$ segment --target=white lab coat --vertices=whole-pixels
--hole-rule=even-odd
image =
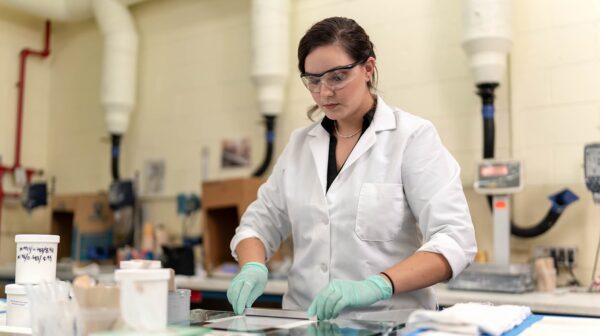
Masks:
[[[267,182],[259,188],[257,200],[250,205],[242,217],[231,244],[233,256],[237,259],[235,248],[240,241],[249,237],[258,237],[266,247],[267,258],[271,257],[282,241],[292,234],[294,250],[293,262],[288,279],[288,290],[283,299],[283,309],[306,310],[319,291],[333,279],[361,280],[378,273],[420,251],[440,252],[449,262],[454,277],[472,262],[476,249],[474,230],[460,180],[460,167],[443,145],[433,125],[428,121],[398,109],[393,109],[379,97],[377,107],[372,123],[360,138],[337,177],[326,192],[328,153],[330,135],[318,122],[293,132],[289,142],[277,162]],[[348,312],[355,318],[371,319],[367,312],[408,308],[434,309],[437,301],[431,287],[411,292],[394,295],[391,299]]]

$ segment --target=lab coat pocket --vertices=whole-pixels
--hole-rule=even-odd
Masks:
[[[355,232],[360,239],[366,241],[388,241],[396,239],[400,234],[402,220],[404,216],[404,204],[405,202],[403,188],[402,184],[378,183],[364,183],[361,188],[359,196],[356,221]]]

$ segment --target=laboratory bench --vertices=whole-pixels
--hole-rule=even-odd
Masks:
[[[379,335],[402,336],[418,336],[423,334],[423,330],[407,327],[400,321],[393,321],[387,322],[337,319],[328,321],[303,320],[286,318],[272,318],[264,316],[257,316],[253,321],[251,316],[235,316],[231,311],[218,311],[198,309],[190,311],[190,321],[167,326],[168,330],[164,332],[154,332],[153,335],[189,335],[213,335],[218,336],[241,335],[301,336],[305,335],[316,336],[374,336]],[[600,327],[600,319],[595,318],[531,315],[519,325],[508,331],[504,332],[501,336],[515,336],[527,334],[531,336],[568,335],[572,334],[583,335],[596,335]],[[7,327],[0,319],[0,335],[31,335],[31,328]],[[97,336],[138,336],[145,333],[130,331],[108,331],[92,333]]]
[[[15,264],[7,263],[9,264],[0,265],[0,291],[1,289],[0,297],[5,297],[4,288],[6,285],[11,284],[15,282]],[[60,263],[60,261],[57,265],[56,276],[59,279],[65,281],[71,281],[77,276],[73,271],[71,263]],[[99,275],[95,277],[105,279],[112,279],[114,276],[114,270],[117,268],[113,265],[99,265],[96,271]]]
[[[496,305],[508,304],[526,306],[530,307],[532,311],[537,314],[591,317],[600,317],[600,293],[596,293],[582,292],[583,288],[579,288],[580,292],[570,291],[566,288],[559,288],[552,292],[531,292],[519,294],[450,290],[443,284],[439,284],[434,286],[438,299],[438,304],[445,307],[464,302],[492,303]]]
[[[577,316],[600,317],[600,293],[572,292],[560,288],[553,292],[532,292],[520,294],[450,290],[443,284],[434,285],[439,305],[445,307],[464,302],[474,302],[499,304],[509,304],[529,306],[534,313],[541,314]],[[226,292],[232,279],[224,278],[198,277],[177,275],[175,280],[178,287],[190,289],[200,292],[203,298],[206,299],[226,301]],[[276,303],[280,302],[283,294],[287,289],[287,280],[270,280],[267,284],[264,295],[259,299],[263,302],[270,303],[269,307],[276,307]],[[0,282],[9,283],[14,281],[14,264],[0,266]],[[62,280],[73,280],[73,271],[57,267],[57,277]],[[101,272],[111,272],[106,268],[101,268]],[[0,297],[4,296],[3,290]]]
[[[530,307],[532,311],[537,314],[575,316],[600,317],[600,293],[574,292],[568,292],[562,289],[558,289],[554,292],[533,292],[517,294],[465,291],[447,289],[445,283],[434,286],[439,306],[446,307],[459,303],[469,302],[492,303],[496,305],[506,304],[521,305]],[[213,299],[219,296],[226,301],[226,292],[229,285],[230,279],[216,278],[202,278],[182,276],[176,276],[176,283],[179,288],[185,288],[195,290],[207,295]],[[270,280],[265,290],[265,298],[272,299],[279,299],[287,289],[287,280]]]
[[[150,333],[130,331],[114,331],[94,332],[92,336],[137,336],[149,334],[160,336],[172,336],[211,335],[224,336],[228,335],[253,336],[261,335],[282,336],[300,336],[304,335],[315,336],[337,336],[350,335],[354,336],[399,335],[404,324],[400,322],[363,321],[339,319],[328,321],[319,321],[295,318],[278,317],[260,316],[235,316],[233,312],[197,309],[190,311],[190,321],[169,325],[164,332],[154,332]],[[32,328],[14,327],[5,326],[0,319],[0,335],[32,335]]]
[[[595,317],[600,317],[600,294],[564,292],[544,293],[535,292],[522,294],[514,294],[479,292],[449,290],[443,283],[435,286],[440,306],[449,306],[463,302],[478,302],[500,304],[513,304],[531,307],[534,314],[517,327],[503,336],[510,336],[523,334],[534,335],[565,335],[569,334],[596,335],[595,331],[600,329],[600,319]],[[366,321],[335,321],[306,324],[287,330],[275,329],[263,334],[283,336],[294,335],[329,336],[387,334],[397,336],[403,335],[410,336],[417,336],[421,332],[403,329],[401,324],[384,324],[380,322]],[[205,298],[213,294],[219,296],[221,300],[226,302],[226,292],[231,279],[225,278],[204,278],[178,275],[175,280],[178,288],[186,288],[201,292]],[[203,322],[217,318],[225,318],[234,316],[231,311],[219,311],[204,309],[194,309],[191,313],[190,325],[198,327],[214,327]],[[269,296],[280,302],[283,294],[287,289],[287,280],[269,280],[262,299]],[[0,335],[9,332],[16,331],[12,328],[3,326],[0,313]],[[227,335],[228,331],[221,329],[213,329],[209,335]],[[240,321],[236,322],[231,320],[232,326],[239,327]],[[97,335],[122,335],[118,333],[103,333]],[[547,316],[549,315],[568,315],[566,316]],[[246,325],[245,321],[242,326]]]
[[[67,263],[59,262],[57,264],[56,277],[61,280],[70,281],[74,279],[76,275],[73,271],[73,263]],[[9,263],[0,265],[0,282],[14,283],[15,278],[15,274],[16,268],[14,263]],[[111,264],[109,265],[97,265],[97,269],[95,271],[99,273],[102,276],[107,276],[113,274],[116,267]]]

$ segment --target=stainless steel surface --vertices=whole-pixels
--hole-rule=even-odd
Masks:
[[[451,289],[481,291],[512,293],[522,293],[534,290],[534,276],[532,267],[527,264],[511,264],[507,265],[485,264],[472,264],[454,279],[448,282],[448,288]]]
[[[314,336],[345,336],[343,335],[357,336],[394,335],[398,333],[404,325],[404,323],[348,319],[341,319],[337,319],[328,321],[321,321],[297,319],[297,326],[290,329],[282,329],[267,326],[266,331],[259,333],[253,335],[280,336],[301,336],[305,335]],[[216,311],[197,309],[191,311],[190,325],[210,328],[213,323],[237,317],[232,312]],[[263,311],[263,315],[257,316],[238,316],[238,317],[252,318],[258,318],[264,323],[263,317],[268,319],[273,317],[265,317],[264,310],[270,311],[271,314],[278,314],[272,309],[261,309],[251,308],[255,310]],[[294,319],[288,315],[295,315],[289,311],[285,311],[282,315],[287,315],[286,318]],[[236,325],[224,332],[236,332],[235,328],[240,326]]]
[[[286,318],[306,320],[315,320],[315,317],[311,318],[308,316],[306,311],[300,311],[277,309],[255,308],[246,308],[243,315],[250,316],[256,316],[273,317]]]

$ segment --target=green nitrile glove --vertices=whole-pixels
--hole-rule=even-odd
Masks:
[[[347,307],[357,307],[370,305],[378,301],[388,299],[392,296],[392,287],[385,279],[378,275],[375,275],[361,281],[341,280],[332,280],[317,296],[311,304],[307,312],[309,316],[317,315],[319,320],[323,320],[335,318],[339,315],[341,311]]]
[[[227,297],[229,302],[232,306],[235,314],[239,315],[243,313],[244,309],[251,306],[259,296],[263,294],[267,283],[268,275],[268,270],[265,265],[257,262],[249,262],[244,265],[239,273],[233,279],[227,292]]]
[[[310,336],[331,336],[354,335],[360,335],[359,329],[347,329],[344,331],[340,329],[340,327],[333,322],[323,321],[319,321],[309,325],[306,330],[306,334]]]

